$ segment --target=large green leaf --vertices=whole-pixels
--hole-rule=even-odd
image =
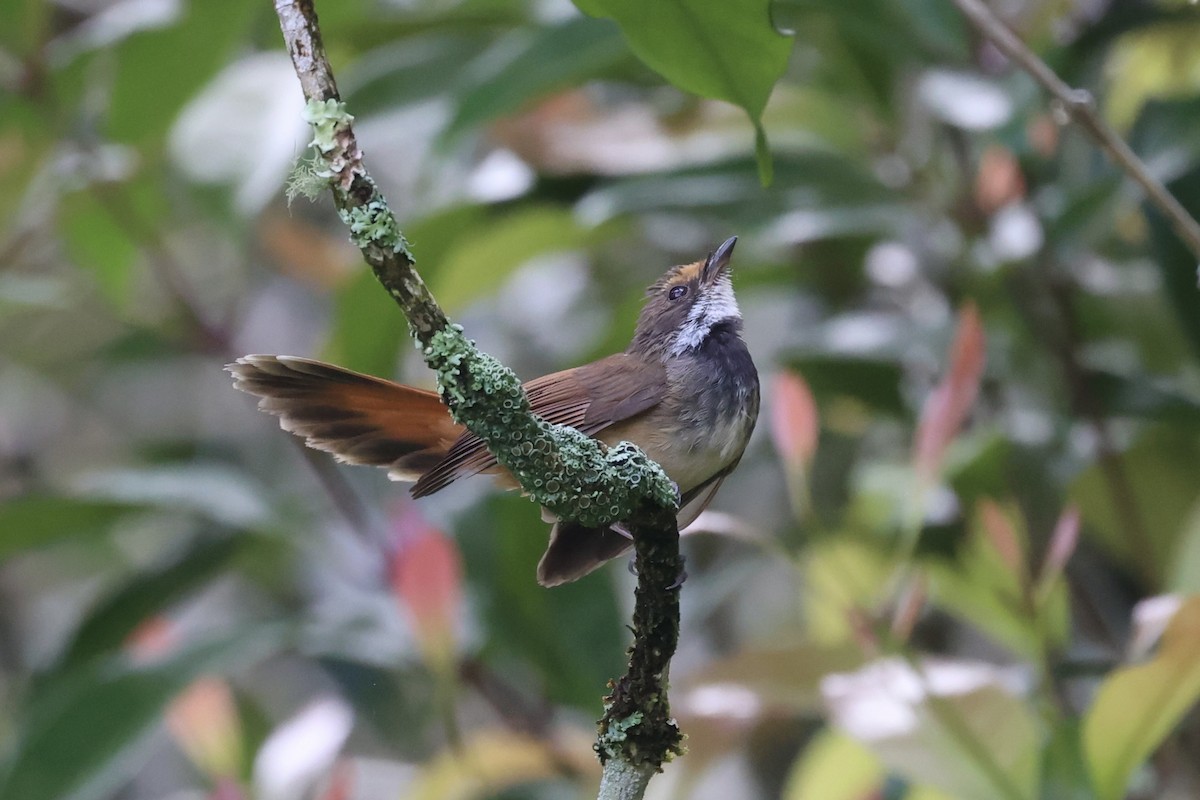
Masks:
[[[145,754],[166,703],[200,674],[225,671],[258,660],[280,648],[285,632],[281,627],[241,630],[223,639],[196,647],[166,662],[145,668],[130,668],[119,659],[103,662],[36,696],[28,711],[24,732],[11,759],[0,771],[0,797],[28,800],[91,800],[106,797],[127,780]]]
[[[1071,488],[1071,495],[1079,505],[1090,533],[1115,557],[1152,586],[1160,586],[1194,504],[1200,493],[1200,447],[1192,436],[1181,436],[1178,428],[1163,428],[1147,430],[1134,445],[1120,456],[1126,495],[1114,490],[1112,477],[1105,465],[1095,464],[1079,475]]]
[[[120,502],[94,501],[54,495],[35,495],[9,500],[0,505],[0,563],[16,554],[73,536],[86,535],[102,530],[137,506]]]
[[[637,56],[681,89],[709,98],[724,100],[744,108],[755,127],[760,176],[764,183],[770,183],[771,168],[761,116],[773,87],[785,70],[793,42],[771,27],[770,0],[659,0],[653,3],[642,0],[575,0],[576,5],[589,15],[614,19]]]
[[[1170,223],[1158,212],[1148,207],[1154,262],[1161,272],[1164,291],[1175,312],[1180,326],[1189,343],[1194,359],[1200,359],[1200,299],[1196,291],[1196,258],[1175,232]],[[1200,167],[1196,167],[1167,187],[1193,216],[1200,215]]]
[[[44,44],[48,23],[53,13],[52,6],[40,0],[13,0],[0,4],[0,41],[4,48],[16,56],[24,57],[29,52],[34,52]]]
[[[266,10],[241,0],[192,0],[184,5],[184,14],[177,23],[161,29],[140,31],[121,43],[117,51],[117,73],[113,83],[108,132],[115,139],[126,141],[159,141],[185,103],[229,60],[237,45],[248,37],[253,18]]]
[[[356,116],[365,117],[375,113],[389,113],[399,108],[457,90],[462,77],[463,67],[485,47],[491,38],[477,32],[463,33],[457,32],[399,38],[365,55],[347,74],[344,80],[339,73],[339,84],[343,97]],[[324,13],[321,27],[327,31]]]
[[[591,233],[580,225],[568,211],[556,208],[535,206],[525,208],[463,233],[436,266],[430,282],[434,295],[450,313],[464,308],[468,303],[493,292],[518,268],[537,256],[578,248],[590,241]]]
[[[539,520],[537,509],[526,501],[510,495],[493,497],[456,527],[464,558],[467,576],[474,590],[489,638],[487,652],[503,664],[515,659],[534,669],[549,697],[594,713],[607,681],[618,676],[628,639],[619,614],[609,572],[627,566],[622,559],[579,581],[547,590],[536,583],[536,565],[547,543],[548,526]]]
[[[238,551],[253,540],[245,534],[201,541],[170,563],[159,568],[140,571],[126,584],[103,600],[80,625],[59,663],[61,669],[69,669],[111,651],[115,651],[146,618],[186,595],[227,568]]]
[[[1034,800],[1039,779],[1040,735],[1038,719],[1030,705],[1012,688],[1013,674],[981,662],[932,661],[916,665],[895,657],[874,662],[853,673],[829,675],[821,684],[834,726],[867,747],[883,764],[912,783],[932,786],[952,797],[979,800]]]
[[[710,216],[736,232],[759,227],[769,218],[780,215],[779,228],[802,242],[846,236],[875,236],[900,232],[911,222],[912,211],[900,203],[896,193],[885,187],[857,161],[839,153],[814,150],[781,154],[775,162],[776,185],[767,191],[760,186],[751,160],[741,159],[614,181],[585,196],[579,203],[579,213],[588,220],[604,220],[617,215],[667,211]]]
[[[135,262],[138,255],[138,245],[131,237],[130,231],[122,226],[96,194],[84,191],[71,194],[63,198],[60,208],[60,227],[69,253],[73,260],[92,275],[105,299],[115,308],[122,309],[128,303]]]
[[[1117,800],[1122,797],[1134,769],[1152,753],[1200,697],[1200,595],[1193,595],[1184,601],[1169,623],[1156,655],[1147,663],[1117,670],[1105,680],[1084,720],[1084,748],[1093,782],[1101,800]]]
[[[784,794],[786,800],[856,800],[882,795],[881,788],[887,777],[878,759],[862,745],[848,737],[826,729],[810,740],[804,751],[794,764],[789,775]]]
[[[499,116],[518,110],[523,104],[561,88],[578,85],[626,59],[627,51],[616,27],[606,22],[577,18],[554,27],[543,28],[521,41],[516,53],[498,70],[488,70],[484,79],[459,98],[456,112],[447,129],[447,134],[451,136]],[[495,52],[487,52],[480,58],[495,61]],[[513,49],[509,41],[502,41],[496,48]],[[547,69],[547,64],[554,64],[554,69]]]
[[[832,401],[841,396],[853,397],[875,411],[900,416],[908,414],[908,408],[901,394],[902,370],[898,361],[890,359],[815,353],[788,357],[785,362],[804,376],[813,392],[819,399]]]

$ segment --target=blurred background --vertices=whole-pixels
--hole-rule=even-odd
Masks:
[[[735,283],[764,388],[764,411],[743,463],[683,543],[689,566],[671,698],[691,751],[651,783],[651,797],[924,800],[1198,798],[1200,790],[1200,507],[1200,326],[1195,260],[1138,192],[1022,73],[966,26],[949,0],[747,0],[724,10],[762,29],[785,69],[762,113],[775,179],[760,183],[752,122],[741,108],[679,90],[638,57],[637,35],[558,0],[330,0],[319,5],[325,40],[370,170],[392,203],[433,293],[479,343],[528,379],[625,348],[646,286],[669,265],[694,260],[736,233]],[[599,771],[590,747],[606,681],[622,671],[634,579],[621,561],[573,585],[546,591],[533,578],[547,535],[535,506],[478,478],[416,504],[378,470],[345,467],[301,446],[232,387],[222,365],[247,352],[299,354],[428,387],[399,313],[352,248],[328,198],[286,200],[288,174],[311,138],[270,3],[235,0],[4,0],[0,21],[0,796],[7,799],[580,798],[594,794]],[[1069,82],[1095,93],[1098,109],[1195,214],[1200,208],[1200,16],[1188,1],[1003,0],[995,10]],[[717,50],[713,60],[754,61],[761,53]]]

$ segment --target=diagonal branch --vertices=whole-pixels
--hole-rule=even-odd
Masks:
[[[678,639],[680,558],[676,523],[677,491],[660,467],[627,441],[608,449],[573,428],[550,424],[534,415],[519,380],[509,369],[477,349],[445,315],[414,268],[414,259],[395,219],[367,171],[321,41],[313,0],[274,0],[283,36],[307,101],[305,117],[312,124],[320,165],[318,177],[332,188],[336,208],[378,280],[401,307],[428,366],[436,372],[441,397],[457,421],[482,438],[499,463],[517,479],[528,496],[560,517],[595,528],[624,520],[633,536],[639,571],[629,669],[608,698],[596,749],[605,765],[604,786],[624,787],[611,797],[640,797],[651,774],[680,749],[681,736],[669,712],[665,683],[667,667]]]
[[[1158,208],[1171,223],[1176,233],[1200,261],[1200,225],[1158,179],[1152,175],[1146,165],[1129,146],[1098,114],[1093,96],[1086,90],[1072,87],[1065,82],[1008,27],[993,13],[983,0],[952,0],[960,11],[977,29],[1003,53],[1015,62],[1052,95],[1070,117],[1114,163],[1143,189],[1151,203]]]

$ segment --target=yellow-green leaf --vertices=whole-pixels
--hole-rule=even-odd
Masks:
[[[1116,670],[1103,683],[1084,721],[1084,751],[1099,800],[1117,800],[1122,797],[1132,773],[1158,746],[1200,697],[1200,595],[1192,595],[1185,600],[1170,621],[1156,655],[1149,662]]]

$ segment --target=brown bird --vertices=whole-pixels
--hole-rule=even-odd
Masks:
[[[572,426],[610,446],[625,439],[640,446],[680,488],[679,528],[687,526],[709,504],[724,478],[738,465],[760,410],[757,370],[741,337],[742,319],[732,289],[728,265],[737,239],[733,236],[702,261],[670,268],[650,289],[632,341],[625,351],[578,367],[540,377],[523,384],[535,413],[552,422]],[[248,355],[227,366],[239,389],[260,396],[259,408],[280,417],[281,428],[304,438],[309,446],[333,453],[339,461],[386,467],[394,480],[416,481],[411,491],[418,498],[437,492],[457,479],[483,472],[496,474],[511,488],[517,485],[476,436],[454,422],[437,394],[307,359],[288,356]],[[590,528],[571,522],[554,522],[547,551],[538,565],[538,582],[551,586],[577,579],[632,546],[624,527]]]

